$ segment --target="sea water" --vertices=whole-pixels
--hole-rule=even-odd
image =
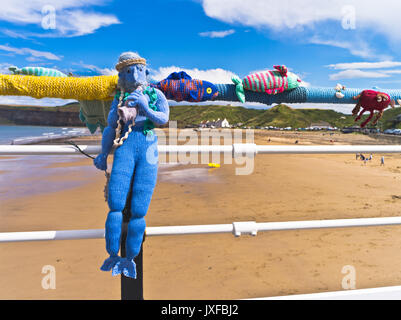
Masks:
[[[53,164],[67,163],[75,161],[86,156],[77,155],[64,156],[53,155],[51,156],[47,155],[39,156],[27,155],[25,156],[0,157],[0,207],[3,200],[50,192],[58,191],[76,187],[83,184],[92,179],[95,174],[99,174],[98,170],[92,165],[80,166],[54,167]],[[82,136],[91,134],[87,128],[30,126],[0,125],[0,145],[20,144],[33,143],[59,138],[64,138]],[[63,179],[51,179],[62,175]]]
[[[28,126],[4,125],[0,125],[0,145],[8,144],[19,144],[32,143],[58,138],[64,138],[80,136],[85,135],[90,135],[88,128],[56,127],[34,126]]]

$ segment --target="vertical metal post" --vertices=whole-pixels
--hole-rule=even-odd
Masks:
[[[121,300],[144,300],[143,295],[143,245],[142,243],[140,252],[134,260],[136,264],[137,275],[137,279],[126,277],[121,273]],[[121,257],[126,257],[126,243],[128,224],[131,215],[130,208],[131,190],[127,199],[127,203],[123,212],[123,219],[121,241]]]

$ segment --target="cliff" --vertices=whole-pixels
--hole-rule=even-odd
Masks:
[[[0,124],[30,125],[53,126],[83,127],[86,125],[79,120],[79,103],[73,103],[65,106],[57,107],[47,107],[25,106],[12,106],[0,105]]]

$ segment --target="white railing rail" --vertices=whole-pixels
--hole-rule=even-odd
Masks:
[[[323,145],[309,146],[299,145],[295,146],[285,145],[258,145],[251,143],[240,143],[229,145],[159,145],[158,148],[159,153],[231,153],[235,155],[277,154],[328,154],[373,153],[401,153],[401,145]],[[79,155],[80,153],[78,149],[70,145],[0,145],[0,156],[21,155]],[[101,146],[97,145],[79,145],[79,148],[86,153],[94,155],[101,153]]]
[[[255,221],[237,222],[230,224],[198,225],[176,226],[146,227],[146,236],[186,235],[197,234],[231,233],[235,236],[248,235],[256,236],[258,232],[309,229],[334,228],[357,227],[380,226],[401,225],[401,217],[382,217],[380,218],[367,218],[345,219],[321,220],[298,221],[280,222],[268,222],[256,223]],[[104,238],[105,229],[92,229],[88,230],[74,230],[52,231],[13,232],[0,233],[0,242],[36,241],[55,240],[88,239],[97,239]]]
[[[263,297],[264,298],[245,299],[248,300],[401,300],[401,286],[390,286],[388,287],[384,287],[361,289],[351,289],[339,291],[326,292],[306,294],[301,294],[285,296]]]

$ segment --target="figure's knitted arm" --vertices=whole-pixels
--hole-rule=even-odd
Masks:
[[[101,170],[107,170],[107,158],[112,148],[115,137],[115,130],[117,126],[118,119],[118,115],[117,111],[118,105],[119,100],[115,98],[112,103],[108,117],[108,126],[104,129],[102,139],[102,150],[100,154],[94,159],[94,163],[97,168]]]
[[[163,93],[159,89],[154,89],[157,95],[157,99],[156,103],[157,111],[152,109],[149,105],[149,97],[138,90],[133,93],[127,98],[129,107],[133,107],[138,106],[142,112],[149,120],[158,125],[162,125],[168,122],[169,118],[169,106],[166,98]]]
[[[167,99],[161,91],[157,89],[155,89],[157,96],[156,106],[158,111],[152,110],[149,106],[149,104],[146,104],[142,109],[147,118],[153,122],[154,123],[159,125],[163,125],[168,122],[169,118],[169,107]]]
[[[118,114],[117,112],[119,99],[115,98],[112,103],[108,117],[107,124],[108,122],[107,126],[104,130],[102,138],[102,153],[106,154],[107,156],[110,152],[113,146],[113,142],[115,138],[115,129],[117,128],[118,122]]]

